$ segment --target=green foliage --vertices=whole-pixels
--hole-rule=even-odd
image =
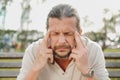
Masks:
[[[105,38],[105,33],[97,32],[89,32],[85,33],[85,35],[94,41],[99,42],[97,41],[104,40],[105,40],[106,36]]]
[[[37,39],[43,38],[43,32],[39,32],[35,30],[27,31],[23,31],[19,32],[12,30],[0,30],[0,51],[2,49],[6,51],[6,50],[7,49],[8,52],[9,50],[7,47],[6,49],[5,48],[4,49],[5,45],[4,39],[5,35],[8,35],[9,39],[10,37],[10,42],[8,43],[8,47],[9,46],[10,49],[11,45],[10,46],[9,44],[12,44],[14,42],[15,43],[14,47],[15,45],[16,47],[17,48],[17,44],[18,45],[22,45],[21,46],[19,49],[14,49],[16,50],[14,51],[19,52],[24,51],[28,44],[33,42],[34,41],[39,40]]]
[[[106,33],[102,32],[104,33],[100,32],[90,32],[83,34],[88,37],[92,40],[99,43],[101,40],[102,44],[103,45],[101,45],[103,50],[104,50],[110,46],[106,45],[106,41],[108,38],[108,40],[113,42],[116,43],[120,43],[120,36],[119,39],[117,42],[113,40],[113,41],[109,39],[106,35]]]
[[[23,31],[19,33],[17,37],[18,41],[31,42],[35,40],[38,40],[39,38],[43,38],[43,33],[41,32],[35,31],[37,30],[34,30],[30,31]],[[32,38],[37,34],[37,35],[41,35],[39,36],[35,39]]]

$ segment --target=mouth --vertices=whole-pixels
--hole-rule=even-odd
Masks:
[[[54,57],[57,58],[65,59],[69,57],[71,53],[71,51],[60,50],[58,51],[53,51]],[[62,55],[58,53],[67,53],[63,55]]]
[[[63,48],[59,48],[55,49],[61,52],[68,50],[68,48],[65,48],[61,47]]]

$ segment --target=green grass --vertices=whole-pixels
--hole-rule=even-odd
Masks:
[[[120,78],[111,78],[111,80],[120,80]]]
[[[21,62],[23,60],[19,59],[0,59],[0,62]]]
[[[0,80],[16,80],[16,78],[0,78]]]
[[[108,48],[103,51],[105,52],[120,52],[120,48],[113,49],[109,48]]]

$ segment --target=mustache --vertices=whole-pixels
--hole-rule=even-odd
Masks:
[[[54,47],[55,50],[61,48],[71,48],[71,46],[69,45],[59,45]]]
[[[64,56],[62,56],[58,55],[53,49],[53,55],[54,59],[57,58],[68,58],[70,56],[71,52],[72,51],[69,52],[67,52],[69,53]]]

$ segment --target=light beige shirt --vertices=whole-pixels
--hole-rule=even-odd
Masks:
[[[39,79],[37,80],[84,80],[84,78],[81,74],[81,73],[77,68],[74,61],[71,61],[67,68],[65,72],[61,69],[57,63],[53,64],[52,64],[48,62],[48,63],[41,73],[40,72]],[[87,38],[84,38],[83,40],[85,45],[87,46],[89,53],[88,52],[89,60],[89,66],[94,69],[94,72],[98,78],[98,80],[109,80],[108,73],[108,72],[105,67],[105,62],[104,55],[102,51],[100,46],[96,43],[92,41]],[[39,42],[41,41],[39,41],[32,43],[26,50],[23,58],[22,65],[22,69],[21,67],[20,72],[18,76],[17,75],[17,80],[24,80],[24,78],[31,68],[34,62],[36,53],[37,53],[37,47],[39,46]]]

